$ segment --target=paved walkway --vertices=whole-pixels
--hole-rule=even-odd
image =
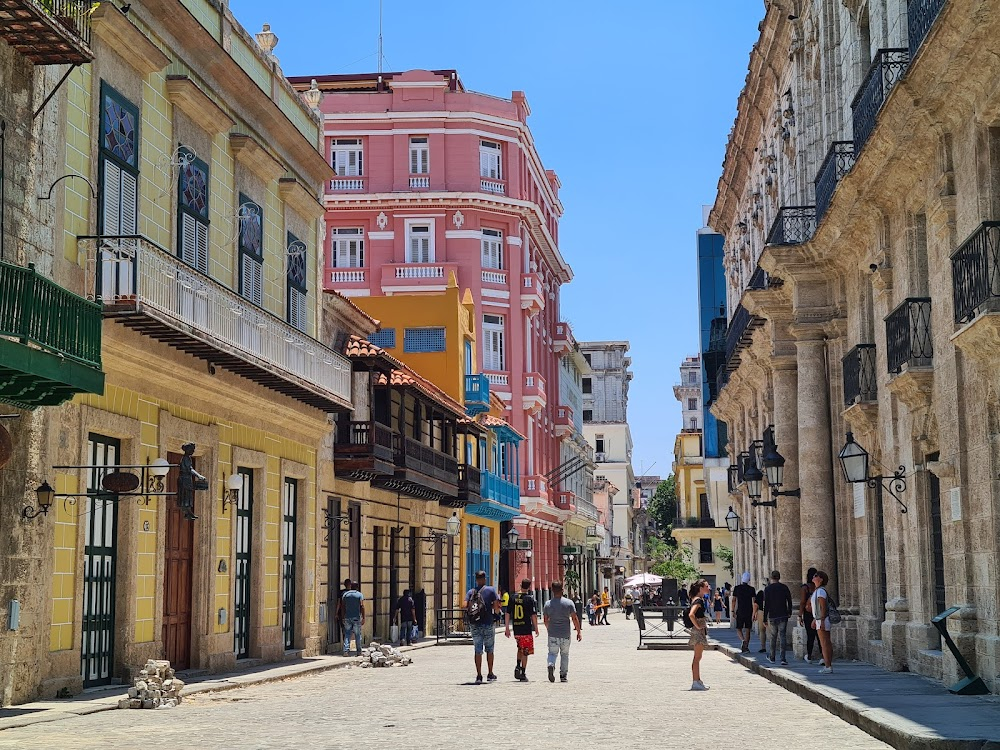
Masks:
[[[759,643],[753,635],[750,654],[740,654],[740,643],[734,629],[712,626],[709,635],[720,650],[753,672],[818,705],[891,745],[906,750],[995,750],[1000,747],[1000,696],[959,696],[949,693],[942,684],[912,673],[889,672],[867,663],[855,661],[835,661],[833,675],[819,675],[820,664],[808,665],[789,651],[789,666],[768,663],[764,654],[758,654]]]
[[[0,732],[0,748],[23,750],[110,750],[140,747],[238,747],[242,750],[285,750],[308,747],[372,750],[396,746],[417,749],[479,745],[498,749],[619,747],[700,748],[733,746],[736,728],[759,726],[763,715],[768,715],[767,735],[780,737],[782,747],[823,746],[840,750],[885,750],[888,746],[814,705],[734,664],[726,655],[710,650],[703,658],[703,676],[711,691],[690,692],[690,651],[637,650],[638,627],[613,612],[610,626],[584,627],[583,642],[572,644],[568,684],[550,684],[546,678],[542,643],[528,665],[529,683],[514,682],[515,645],[500,634],[497,640],[497,683],[475,686],[471,645],[440,646],[413,652],[413,666],[389,669],[338,669],[285,680],[196,695],[177,708],[166,710],[116,710]],[[748,750],[771,746],[763,741],[737,743]]]

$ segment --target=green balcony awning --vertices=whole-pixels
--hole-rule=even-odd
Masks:
[[[11,340],[0,338],[0,401],[25,409],[33,409],[40,406],[56,406],[68,400],[78,393],[90,393],[103,394],[105,377],[102,370],[76,361]]]

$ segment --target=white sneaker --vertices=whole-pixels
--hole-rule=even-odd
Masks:
[[[812,664],[813,662],[813,660],[807,657],[803,657],[803,661],[807,664]]]
[[[832,667],[828,667],[824,666],[819,670],[819,674],[831,674],[834,672],[833,671]]]
[[[700,681],[693,681],[691,689],[693,691],[706,691],[710,689]]]

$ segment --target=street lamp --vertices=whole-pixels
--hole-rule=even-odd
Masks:
[[[845,444],[838,455],[846,481],[852,484],[864,483],[873,488],[882,488],[891,495],[901,507],[901,513],[907,513],[908,509],[897,493],[902,493],[906,490],[905,468],[902,464],[890,475],[869,476],[869,454],[862,446],[855,441],[852,432],[848,430]]]
[[[47,515],[55,497],[55,490],[51,487],[47,481],[44,481],[35,491],[37,507],[33,507],[27,506],[22,509],[22,519],[29,520],[41,515]]]
[[[787,496],[801,498],[801,488],[784,491],[779,489],[783,483],[783,474],[785,459],[777,450],[774,438],[774,428],[772,424],[764,431],[764,451],[761,460],[768,484],[771,490],[772,497]]]
[[[756,524],[748,529],[742,526],[740,516],[734,510],[731,505],[725,519],[728,530],[734,533],[746,533],[756,542],[757,540],[755,534],[756,530]]]
[[[766,503],[758,502],[761,495],[763,481],[764,477],[754,459],[752,454],[745,457],[745,465],[743,477],[747,487],[748,494],[751,499],[754,506],[767,504],[774,505],[774,501],[764,502]]]

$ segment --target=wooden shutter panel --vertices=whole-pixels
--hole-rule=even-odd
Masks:
[[[209,229],[208,225],[201,222],[196,222],[196,229],[197,233],[196,240],[196,267],[201,271],[206,274],[208,273],[209,263]]]
[[[262,305],[262,264],[252,256],[247,254],[242,254],[241,282],[241,296],[250,301],[258,305]]]
[[[102,234],[108,236],[120,235],[121,193],[121,169],[109,159],[103,159],[104,170],[103,201]]]
[[[120,169],[121,181],[121,208],[119,228],[121,235],[134,235],[138,233],[137,211],[137,190],[138,176]]]
[[[195,226],[196,222],[193,216],[186,213],[182,213],[181,222],[181,236],[180,240],[181,258],[184,262],[192,266],[196,266],[197,252],[197,231]]]
[[[416,147],[411,145],[410,150],[410,174],[419,174],[419,149]]]

